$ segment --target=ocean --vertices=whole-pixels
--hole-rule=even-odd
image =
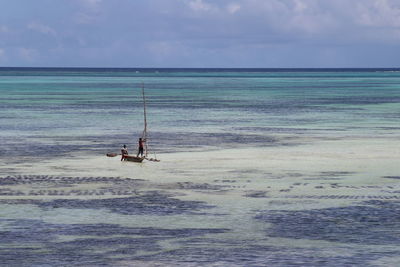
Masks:
[[[74,68],[0,68],[0,262],[6,266],[339,266],[396,266],[400,259],[400,69],[140,69]],[[144,129],[142,87],[146,97],[149,157],[156,158],[161,162],[145,161],[141,164],[120,161],[120,157],[106,157],[106,153],[119,153],[121,146],[126,144],[131,155],[137,153],[137,141]]]

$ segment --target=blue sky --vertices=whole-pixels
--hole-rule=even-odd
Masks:
[[[0,66],[79,67],[347,67],[400,67],[400,0],[0,0]]]

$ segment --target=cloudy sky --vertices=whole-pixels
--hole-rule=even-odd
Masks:
[[[0,66],[79,67],[400,67],[400,0],[0,0]]]

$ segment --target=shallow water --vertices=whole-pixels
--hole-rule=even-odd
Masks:
[[[0,69],[0,158],[0,262],[9,266],[100,266],[322,266],[354,265],[377,266],[394,266],[400,257],[398,220],[400,195],[399,172],[400,138],[400,73],[380,70],[177,70],[49,69]],[[106,152],[117,152],[124,142],[134,154],[136,141],[142,130],[141,81],[145,84],[147,97],[151,156],[155,155],[162,161],[137,164],[105,157]]]

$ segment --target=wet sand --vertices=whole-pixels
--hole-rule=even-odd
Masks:
[[[0,192],[0,222],[1,228],[0,261],[9,266],[75,266],[263,266],[267,265],[286,266],[390,265],[398,260],[400,253],[399,245],[400,173],[398,166],[400,155],[399,145],[389,139],[354,138],[345,140],[315,141],[298,146],[287,146],[164,154],[159,156],[161,162],[147,162],[140,164],[120,161],[118,157],[109,158],[104,155],[79,155],[30,163],[29,158],[22,158],[19,163],[1,165]]]

